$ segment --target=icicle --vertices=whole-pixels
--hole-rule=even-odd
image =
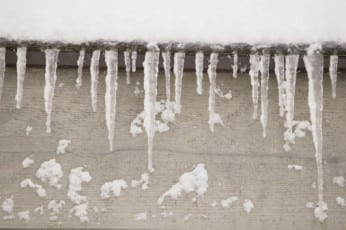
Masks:
[[[137,55],[137,51],[133,50],[135,51],[132,51],[131,56],[132,63],[131,68],[132,66],[132,72],[136,72],[136,65]]]
[[[45,110],[47,114],[46,127],[46,129],[47,133],[51,133],[51,114],[53,106],[53,101],[55,86],[56,81],[57,77],[56,73],[59,50],[57,49],[46,49],[45,52],[46,63],[45,70],[45,85],[44,90]]]
[[[259,61],[260,59],[258,54],[256,53],[252,54],[250,54],[250,61],[249,59],[250,65],[250,69],[249,73],[251,81],[252,91],[252,99],[254,107],[253,115],[253,119],[257,119],[258,117],[258,109],[259,87],[259,78],[258,80],[259,72]]]
[[[204,65],[203,67],[204,59],[204,53],[201,51],[197,51],[195,55],[195,62],[196,78],[197,86],[196,91],[198,95],[202,95],[203,91],[203,71]]]
[[[218,61],[218,53],[213,52],[210,56],[210,63],[208,66],[208,73],[210,85],[209,90],[209,102],[208,104],[209,118],[208,122],[209,126],[211,132],[214,132],[214,125],[218,123],[223,126],[223,123],[221,118],[220,115],[215,112],[215,101],[216,81],[216,72]]]
[[[20,109],[22,105],[23,87],[25,75],[26,67],[26,58],[27,48],[25,47],[18,47],[17,50],[17,89],[15,98],[16,102],[16,108],[19,109]]]
[[[295,95],[296,75],[299,57],[299,55],[294,54],[290,54],[285,57],[285,71],[286,85],[285,92],[286,98],[286,102],[285,104],[287,113],[286,114],[286,119],[289,132],[292,133],[292,129],[294,118],[294,101]]]
[[[312,126],[312,135],[315,149],[316,153],[315,155],[316,159],[318,180],[318,205],[315,209],[315,216],[322,221],[327,218],[327,214],[324,212],[327,210],[327,206],[323,199],[323,170],[322,155],[323,147],[322,122],[323,100],[323,55],[319,52],[321,48],[318,46],[311,45],[304,57],[305,66],[307,73],[309,82],[309,86],[308,101]]]
[[[285,95],[285,91],[283,86],[285,78],[285,74],[284,73],[285,69],[284,62],[284,56],[281,54],[276,54],[274,58],[275,68],[275,73],[277,81],[278,87],[278,95],[279,101],[278,103],[280,111],[280,117],[283,117],[284,115],[284,105],[285,105],[284,101]]]
[[[261,55],[260,65],[261,79],[261,115],[260,120],[262,125],[263,131],[263,137],[266,137],[266,129],[268,117],[268,86],[269,74],[270,54],[266,54]]]
[[[237,78],[238,66],[238,53],[235,49],[235,51],[233,51],[233,63],[232,67],[233,73],[233,78],[237,79],[235,78]]]
[[[338,56],[336,55],[331,55],[330,58],[329,73],[331,81],[332,89],[332,98],[335,99],[336,97],[336,88],[337,74],[338,60]]]
[[[0,100],[1,102],[2,90],[4,81],[6,66],[5,58],[6,56],[6,48],[4,47],[0,47]]]
[[[168,49],[167,51],[162,52],[163,64],[165,74],[165,78],[166,82],[165,81],[166,93],[166,97],[168,103],[170,100],[171,95],[170,90],[170,59],[171,53]]]
[[[131,63],[130,56],[130,52],[129,50],[125,50],[124,53],[124,59],[126,74],[126,83],[129,84],[131,83],[130,79]]]
[[[90,66],[91,85],[91,92],[92,108],[93,112],[96,112],[97,110],[97,94],[98,90],[99,72],[99,64],[100,54],[100,50],[94,50],[92,54],[92,56]]]
[[[181,98],[182,86],[183,72],[184,66],[185,52],[183,52],[179,51],[181,52],[176,52],[174,55],[174,64],[175,84],[175,113],[178,113],[178,115],[181,111]]]
[[[145,55],[145,59],[143,64],[144,70],[144,90],[145,90],[144,109],[145,114],[144,121],[144,126],[147,134],[148,140],[148,170],[153,173],[154,170],[152,162],[153,141],[155,133],[155,125],[156,121],[155,114],[155,108],[157,92],[157,77],[158,73],[159,53],[158,47],[154,46],[150,46],[152,47],[148,47],[148,50]]]
[[[115,117],[116,115],[116,97],[117,89],[118,83],[117,85],[118,73],[118,54],[117,50],[112,49],[110,50],[105,51],[105,58],[107,69],[107,74],[105,80],[106,85],[105,102],[105,115],[106,123],[108,131],[108,137],[110,148],[110,152],[113,152],[114,140]]]
[[[81,49],[79,53],[79,57],[77,61],[78,70],[77,71],[76,88],[79,89],[82,85],[82,75],[84,63],[85,55],[85,49],[83,49],[85,48]]]

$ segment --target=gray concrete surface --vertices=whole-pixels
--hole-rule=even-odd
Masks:
[[[76,74],[76,69],[58,69],[57,85],[63,81],[64,87],[56,88],[52,121],[52,135],[45,132],[45,116],[43,99],[44,69],[28,68],[24,89],[23,109],[15,109],[16,70],[8,67],[0,107],[0,202],[14,194],[15,212],[30,209],[31,221],[25,224],[17,220],[3,221],[2,216],[6,214],[0,210],[0,228],[68,228],[153,229],[337,229],[346,229],[345,211],[334,202],[337,195],[346,198],[346,190],[332,184],[332,177],[339,175],[346,176],[345,148],[346,124],[346,82],[344,73],[339,75],[336,100],[331,99],[329,78],[325,74],[324,91],[325,110],[324,115],[325,199],[329,207],[327,220],[322,225],[313,216],[313,210],[305,208],[306,201],[317,201],[317,190],[310,186],[316,179],[316,171],[311,133],[298,141],[289,154],[282,150],[283,121],[278,114],[276,81],[274,75],[270,74],[269,105],[269,117],[267,138],[263,138],[260,122],[251,119],[252,110],[250,81],[247,73],[233,80],[230,73],[218,74],[217,84],[224,90],[231,88],[233,92],[233,100],[217,99],[216,111],[220,113],[225,124],[224,128],[217,127],[214,134],[208,130],[208,85],[206,74],[204,81],[205,93],[201,96],[195,95],[195,74],[186,72],[183,80],[182,111],[168,132],[156,135],[154,147],[154,164],[156,171],[150,177],[150,185],[147,191],[129,188],[119,198],[100,200],[100,186],[106,181],[123,178],[127,181],[138,178],[146,169],[146,135],[132,137],[129,132],[130,121],[143,109],[143,93],[138,98],[133,93],[135,80],[143,82],[142,71],[131,75],[132,85],[126,86],[124,71],[120,72],[117,108],[115,152],[109,153],[104,116],[104,70],[100,76],[98,113],[91,112],[89,71],[85,68],[81,90],[74,89]],[[168,199],[164,203],[166,211],[172,211],[175,216],[164,218],[159,214],[164,210],[156,205],[157,198],[174,183],[183,172],[191,170],[198,163],[205,163],[209,176],[209,187],[205,196],[196,203],[191,202],[192,194],[184,195],[176,201]],[[68,175],[71,168],[85,166],[92,176],[92,182],[83,185],[83,193],[89,197],[89,224],[81,225],[78,219],[69,217],[69,210],[73,204],[67,200]],[[54,157],[63,167],[62,189],[58,191],[44,184],[48,194],[46,199],[39,198],[32,189],[20,189],[19,183],[25,178],[32,178],[34,182],[39,182],[34,176],[40,163]],[[307,79],[305,74],[298,74],[296,93],[296,118],[300,120],[309,118],[307,103]],[[50,199],[64,199],[66,204],[60,217],[61,226],[49,221],[48,203]],[[232,194],[240,198],[230,208],[210,207],[210,202],[228,198]],[[58,140],[64,138],[73,140],[65,155],[55,155]],[[134,221],[134,215],[140,212],[148,212],[157,216],[142,222]],[[242,206],[243,199],[251,199],[256,207],[247,215]],[[30,154],[35,161],[32,167],[24,170],[21,166],[22,160]],[[164,98],[164,78],[161,70],[159,77],[158,98]],[[299,164],[304,167],[301,172],[287,170],[287,164]],[[32,211],[40,205],[44,205],[45,213],[42,217]],[[92,207],[107,208],[106,213],[95,213]],[[25,136],[25,126],[33,126],[31,136]],[[187,223],[183,219],[188,213],[193,214]]]

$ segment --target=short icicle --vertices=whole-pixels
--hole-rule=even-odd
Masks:
[[[25,76],[26,68],[26,60],[27,48],[25,47],[18,47],[17,50],[17,61],[16,65],[17,69],[17,89],[15,98],[16,102],[16,107],[17,109],[21,109],[22,105],[23,89]]]
[[[136,72],[137,58],[137,51],[135,50],[133,50],[131,54],[131,58],[132,64],[131,63],[132,72]]]
[[[181,106],[182,108],[181,101],[182,83],[184,66],[185,52],[179,51],[174,54],[174,64],[175,84],[175,113],[181,114]]]
[[[107,72],[105,80],[106,85],[105,102],[105,116],[108,133],[109,149],[111,153],[114,149],[114,141],[116,110],[116,98],[118,83],[117,84],[118,76],[118,53],[116,49],[105,50],[105,59],[107,68]]]
[[[145,92],[144,103],[144,111],[145,115],[144,120],[144,126],[147,134],[148,142],[148,170],[153,173],[154,170],[152,161],[153,143],[155,132],[155,125],[156,123],[155,110],[157,91],[157,78],[158,74],[159,52],[159,48],[155,45],[149,45],[148,50],[145,55],[145,59],[143,64],[144,70],[144,88]]]
[[[335,99],[336,97],[336,88],[337,76],[338,60],[338,56],[336,55],[331,55],[330,58],[329,73],[331,81],[332,91],[332,98]]]
[[[204,60],[204,53],[201,51],[197,51],[195,55],[195,62],[196,80],[197,86],[196,91],[198,95],[202,95],[203,91],[203,78]]]
[[[250,69],[249,73],[251,82],[252,90],[252,99],[254,107],[254,109],[252,117],[253,119],[257,119],[258,117],[258,109],[259,89],[259,64],[260,58],[258,54],[259,53],[254,53],[250,54],[250,61],[249,59],[250,65]]]
[[[284,55],[277,53],[274,57],[275,69],[275,73],[277,81],[278,89],[278,95],[279,103],[278,101],[280,117],[283,117],[284,115],[285,103],[285,92],[284,88],[285,74]]]
[[[51,115],[53,106],[53,102],[55,87],[57,77],[56,73],[59,50],[54,48],[52,49],[46,49],[45,52],[46,65],[45,68],[45,81],[44,94],[45,106],[45,110],[47,114],[46,125],[46,129],[47,133],[51,133]]]
[[[0,100],[1,102],[2,91],[5,75],[6,65],[6,61],[5,63],[6,57],[6,48],[4,47],[0,47]]]
[[[165,76],[165,80],[166,96],[167,104],[170,100],[171,96],[170,88],[171,90],[170,81],[170,70],[171,72],[170,62],[171,52],[168,50],[166,50],[162,52],[163,65]]]
[[[130,54],[130,50],[125,50],[123,54],[124,54],[124,59],[126,74],[126,83],[129,85],[131,83],[130,79],[131,63]]]
[[[238,73],[238,52],[239,51],[235,50],[233,52],[233,63],[232,68],[233,74],[232,74],[234,79],[235,79],[239,76],[237,75]]]
[[[261,115],[260,120],[262,125],[263,133],[263,137],[266,137],[266,131],[268,116],[268,92],[269,70],[270,58],[270,54],[266,53],[265,52],[262,56],[261,54],[260,62],[261,82]]]
[[[90,91],[91,95],[92,108],[93,112],[96,112],[97,110],[97,98],[98,90],[99,72],[99,64],[100,54],[100,50],[95,50],[92,52],[92,56],[90,66],[91,85]]]
[[[321,49],[322,49],[320,45],[311,45],[306,54],[304,58],[305,67],[307,72],[309,84],[308,99],[308,103],[310,111],[311,122],[312,126],[312,134],[315,150],[315,154],[317,167],[317,171],[318,195],[318,202],[314,212],[316,219],[317,217],[322,223],[328,216],[326,212],[328,208],[323,198],[323,164],[322,160],[323,144],[323,140],[322,125],[323,121],[322,117],[323,105],[323,56],[321,53]]]
[[[85,49],[83,49],[85,48],[81,49],[79,53],[79,57],[77,61],[78,70],[77,71],[76,88],[79,89],[82,85],[82,75],[84,63],[85,55]]]

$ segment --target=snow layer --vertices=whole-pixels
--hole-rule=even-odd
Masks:
[[[56,1],[36,0],[31,1],[21,0],[3,0],[0,12],[0,37],[15,39],[61,40],[76,42],[101,39],[122,41],[127,40],[168,41],[166,40],[184,41],[219,42],[223,43],[232,42],[246,42],[250,43],[267,42],[286,42],[337,41],[346,41],[346,32],[344,28],[344,24],[339,22],[344,18],[344,10],[346,6],[346,0],[320,0],[317,5],[315,0],[292,0],[288,1],[262,0],[255,1],[251,0],[232,0],[228,1],[222,0],[216,0],[212,2],[205,0],[176,0],[172,5],[170,1],[149,0],[115,1],[109,0],[89,1],[77,0],[73,1],[65,0]],[[166,10],[169,3],[170,9]]]

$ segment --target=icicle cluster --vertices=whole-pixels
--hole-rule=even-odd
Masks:
[[[184,66],[185,52],[176,52],[174,55],[174,64],[175,84],[175,106],[174,111],[175,109],[175,113],[181,113],[181,101],[182,83]]]
[[[280,113],[280,117],[282,117],[284,116],[285,98],[285,91],[284,87],[285,75],[284,70],[285,72],[284,59],[284,55],[280,54],[276,54],[274,58],[275,68],[275,73],[277,81],[278,87],[278,94],[279,102],[278,102]]]
[[[22,104],[23,88],[25,76],[26,68],[26,58],[27,48],[25,47],[18,47],[17,50],[17,89],[15,98],[16,102],[16,107],[17,109],[21,109]]]
[[[100,50],[95,50],[92,52],[92,56],[90,66],[91,85],[90,93],[91,93],[92,108],[93,112],[96,112],[97,110],[97,94],[98,90],[99,72],[99,64],[100,54]]]
[[[0,100],[1,102],[2,90],[4,81],[6,66],[5,57],[6,59],[6,48],[4,47],[0,47]]]
[[[126,83],[129,84],[131,83],[130,79],[131,63],[130,54],[130,50],[125,50],[123,54],[124,54],[125,72],[126,70]]]
[[[79,57],[77,61],[78,70],[77,71],[76,88],[79,89],[82,85],[82,75],[84,63],[85,55],[85,49],[81,49],[79,53]]]
[[[259,74],[259,64],[260,58],[258,54],[256,53],[252,53],[254,54],[250,54],[250,58],[249,63],[250,61],[250,69],[249,73],[251,81],[252,91],[252,99],[254,107],[253,115],[253,119],[257,119],[258,117],[258,109],[259,89],[259,78],[258,80]]]
[[[170,70],[171,72],[170,62],[171,52],[168,50],[164,51],[162,53],[163,64],[165,76],[165,80],[166,98],[168,104],[170,101],[171,94],[170,89]]]
[[[238,53],[235,49],[235,51],[233,51],[233,63],[232,67],[233,73],[232,75],[234,76],[232,77],[236,79],[238,75],[237,76],[238,72]]]
[[[336,88],[337,74],[338,60],[338,56],[336,55],[331,55],[330,58],[329,73],[331,81],[332,91],[332,98],[335,99],[336,97]]]
[[[269,68],[270,58],[270,54],[263,54],[260,59],[260,63],[261,81],[261,115],[260,120],[262,125],[263,131],[263,137],[266,137],[266,131],[268,116],[268,92]]]
[[[137,51],[135,50],[133,50],[131,54],[131,58],[132,64],[131,63],[132,71],[132,72],[136,72],[136,68],[137,62],[136,64],[137,58]]]
[[[204,53],[201,51],[197,51],[195,55],[195,64],[196,76],[196,80],[197,86],[196,91],[198,95],[202,95],[203,91],[203,79],[204,57]]]

